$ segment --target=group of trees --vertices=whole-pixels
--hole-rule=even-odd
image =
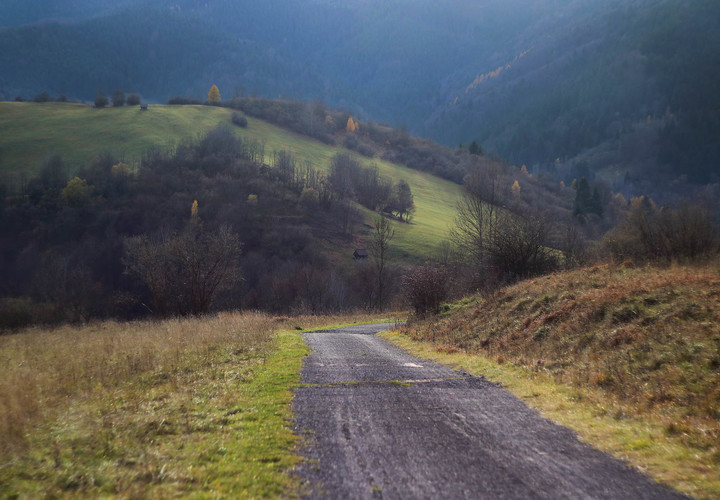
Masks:
[[[332,145],[337,144],[339,137],[345,147],[370,158],[380,155],[383,159],[425,172],[462,184],[465,176],[469,174],[483,155],[482,149],[474,140],[468,149],[463,148],[453,149],[442,146],[429,140],[412,137],[404,127],[396,128],[371,122],[362,125],[347,112],[329,109],[320,101],[304,102],[285,99],[281,100],[256,97],[236,97],[222,101],[219,89],[213,84],[205,102],[198,99],[177,96],[170,99],[167,104],[178,105],[191,105],[208,104],[224,106],[238,111],[246,115],[261,119]]]
[[[328,181],[333,190],[344,200],[354,200],[371,210],[378,211],[394,216],[408,223],[415,209],[413,196],[410,187],[406,181],[400,180],[394,185],[389,181],[382,178],[379,174],[377,166],[364,167],[354,157],[347,153],[339,153],[332,158]]]
[[[670,205],[659,207],[649,198],[642,196],[630,200],[628,210],[624,220],[603,237],[602,249],[617,262],[630,261],[641,263],[654,262],[668,264],[673,262],[690,263],[706,260],[717,255],[720,250],[720,241],[717,224],[710,210],[699,203],[682,200],[674,206]]]
[[[559,265],[559,260],[551,248],[549,218],[540,212],[528,210],[518,205],[513,206],[503,192],[501,184],[504,178],[498,165],[482,169],[477,169],[467,180],[464,196],[458,203],[456,224],[450,236],[461,253],[469,257],[476,274],[502,281],[522,278],[555,269]]]
[[[68,102],[68,96],[64,93],[60,93],[57,97],[53,98],[49,91],[42,91],[33,97],[32,101],[36,103],[57,102]],[[24,102],[27,100],[22,96],[19,95],[14,98],[14,102]]]
[[[107,106],[111,103],[113,107],[134,106],[140,105],[141,99],[137,93],[131,93],[126,97],[125,93],[120,89],[116,89],[111,96],[111,102],[103,92],[96,93],[94,104],[96,108],[103,108]]]
[[[464,196],[458,201],[455,225],[451,232],[451,241],[442,248],[433,265],[419,267],[407,274],[403,281],[406,296],[417,317],[437,313],[443,300],[449,296],[457,296],[472,290],[493,289],[502,284],[594,261],[634,262],[640,264],[702,263],[720,255],[720,233],[715,215],[704,202],[682,200],[676,203],[657,206],[650,198],[643,196],[626,201],[622,195],[605,196],[599,185],[592,186],[585,178],[573,182],[572,188],[561,187],[566,193],[566,207],[554,212],[540,210],[538,200],[527,204],[524,191],[513,188],[520,185],[516,179],[508,190],[512,177],[518,175],[526,185],[533,179],[526,169],[516,169],[498,164],[482,165],[466,178]]]

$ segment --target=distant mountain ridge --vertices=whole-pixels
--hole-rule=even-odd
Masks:
[[[408,0],[299,1],[197,0],[110,1],[96,0],[22,2],[9,0],[0,9],[0,98],[31,97],[42,91],[90,100],[99,89],[109,93],[116,87],[139,92],[147,99],[162,102],[177,93],[203,99],[212,82],[218,85],[224,98],[247,94],[308,100],[319,99],[334,107],[345,107],[361,117],[406,126],[408,130],[453,146],[473,140],[513,162],[567,181],[577,176],[600,177],[617,190],[646,190],[645,179],[660,174],[665,182],[684,174],[693,182],[713,182],[720,158],[720,105],[713,89],[720,83],[720,4],[711,0],[606,0],[485,0],[480,2]]]

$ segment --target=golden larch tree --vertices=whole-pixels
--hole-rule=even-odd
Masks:
[[[349,117],[347,123],[346,130],[349,132],[354,132],[357,130],[357,126],[355,122],[352,117]]]
[[[221,98],[219,90],[217,86],[213,84],[208,93],[208,102],[211,104],[218,104],[221,102]]]
[[[511,188],[512,192],[515,196],[519,196],[520,194],[521,188],[519,182],[516,180],[515,180]]]

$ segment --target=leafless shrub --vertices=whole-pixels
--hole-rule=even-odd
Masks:
[[[203,232],[198,225],[192,222],[182,234],[153,241],[144,236],[126,240],[125,245],[126,257],[124,261],[128,273],[137,276],[146,284],[152,293],[156,312],[164,317],[173,310],[182,315],[201,315],[209,311],[216,293],[230,286],[236,280],[241,278],[237,260],[240,253],[240,243],[236,234],[231,231],[229,227],[222,227],[216,232]]]
[[[602,249],[606,255],[618,262],[628,261],[639,262],[683,262],[687,263],[704,261],[718,254],[720,248],[717,225],[708,208],[682,200],[676,207],[665,206],[659,209],[648,197],[638,197],[631,200],[627,219],[606,235],[602,242]]]
[[[489,256],[488,264],[506,278],[512,280],[550,272],[558,267],[557,253],[549,247],[549,219],[540,214],[512,214],[508,212],[499,212],[486,244],[486,248]]]
[[[429,265],[426,265],[415,269],[412,273],[405,276],[403,280],[403,286],[404,292],[417,317],[423,318],[428,314],[439,314],[441,305],[448,295],[447,282],[448,277],[446,271],[442,268]]]

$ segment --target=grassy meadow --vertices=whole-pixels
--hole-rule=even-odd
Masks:
[[[232,109],[204,106],[184,106],[150,105],[148,111],[142,111],[137,107],[95,109],[85,105],[61,103],[26,103],[0,102],[0,174],[17,179],[21,172],[30,176],[40,171],[43,160],[50,155],[60,155],[71,173],[89,163],[96,154],[111,153],[131,165],[137,165],[146,151],[152,147],[172,148],[184,139],[197,137],[221,123],[230,123]],[[456,201],[461,192],[460,186],[428,174],[384,161],[359,157],[364,165],[376,164],[382,176],[394,180],[405,179],[411,187],[416,205],[416,212],[411,224],[395,223],[396,237],[392,245],[395,256],[420,260],[435,253],[438,246],[446,238],[455,213]],[[266,161],[271,162],[273,151],[286,150],[291,152],[300,163],[308,161],[320,170],[327,170],[334,154],[348,151],[344,148],[331,146],[256,119],[248,117],[248,129],[234,128],[239,135],[265,143]]]
[[[34,329],[0,337],[0,498],[54,497],[63,496],[90,498],[112,495],[124,497],[294,497],[299,491],[299,483],[287,473],[299,459],[293,453],[298,442],[290,427],[292,389],[298,384],[302,359],[308,351],[298,330],[332,324],[344,324],[382,319],[373,317],[274,317],[253,313],[227,313],[208,318],[129,323],[107,322],[52,330]]]
[[[492,295],[472,297],[449,306],[442,318],[412,325],[391,338],[417,354],[461,367],[502,384],[553,420],[576,430],[589,443],[625,459],[658,480],[699,498],[720,498],[720,279],[716,265],[702,267],[628,268],[601,266],[537,278],[501,290]]]

